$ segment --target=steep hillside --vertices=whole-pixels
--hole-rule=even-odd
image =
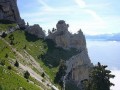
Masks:
[[[42,87],[44,86],[45,88],[50,82],[54,83],[54,81],[56,74],[58,71],[59,64],[61,60],[66,60],[70,59],[73,55],[75,55],[79,53],[80,52],[73,48],[69,49],[71,50],[66,50],[62,48],[58,47],[56,47],[56,45],[52,40],[48,39],[45,39],[47,40],[37,38],[35,35],[32,35],[28,33],[23,30],[17,30],[12,33],[6,34],[8,35],[4,38],[0,38],[0,58],[1,62],[5,61],[6,65],[8,66],[12,66],[16,72],[13,73],[20,73],[20,76],[24,76],[23,75],[25,71],[29,71],[29,72],[31,76],[30,81],[31,81]],[[7,30],[9,25],[5,24],[0,24],[2,25],[1,29],[3,27]],[[19,67],[17,69],[14,65],[14,64],[16,61],[16,59],[19,63]],[[45,77],[44,78],[40,76],[44,73],[45,73]],[[11,26],[14,26],[14,24],[12,25],[11,23]],[[33,79],[37,79],[37,81],[35,80]],[[2,76],[0,77],[1,79],[2,77]],[[44,82],[45,80],[45,84]],[[33,73],[35,74],[32,74]],[[2,83],[1,84],[2,86]]]
[[[0,36],[0,59],[1,63],[5,62],[5,66],[7,67],[9,66],[13,67],[16,72],[13,73],[19,73],[19,75],[23,77],[26,70],[27,71],[29,72],[31,77],[28,79],[31,81],[43,88],[45,89],[47,88],[49,89],[52,88],[46,85],[51,83],[49,79],[49,77],[46,73],[45,76],[46,77],[42,77],[41,75],[46,72],[44,72],[43,68],[41,68],[39,63],[37,63],[41,61],[39,59],[38,61],[38,56],[43,55],[47,50],[46,44],[41,40],[37,38],[34,36],[28,34],[23,31],[19,30],[17,30],[13,33],[8,34],[5,38],[1,38]],[[14,65],[16,61],[18,61],[19,65],[18,69],[17,67],[16,69]],[[2,76],[2,74],[0,78],[4,78]],[[42,63],[41,63],[42,66],[44,64]],[[0,84],[1,86],[2,84],[2,83]],[[14,79],[16,79],[15,77]],[[28,88],[27,90],[29,90]]]
[[[14,71],[12,70],[10,70],[6,67],[8,66],[1,66],[0,64],[0,90],[41,90],[39,87],[32,83],[30,83],[18,74]],[[13,70],[13,67],[12,68]]]

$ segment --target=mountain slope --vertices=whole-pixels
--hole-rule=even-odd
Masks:
[[[15,69],[17,72],[15,73],[20,73],[21,76],[23,76],[24,72],[27,71],[29,72],[31,77],[30,80],[31,81],[35,83],[41,87],[46,89],[47,87],[48,89],[52,87],[51,81],[54,83],[54,79],[58,70],[59,64],[61,60],[67,60],[73,56],[74,55],[80,52],[75,49],[65,50],[61,48],[56,47],[54,42],[52,40],[48,39],[45,40],[37,38],[37,37],[26,32],[22,30],[17,30],[13,32],[8,34],[7,35],[5,38],[0,38],[0,57],[1,61],[3,60],[8,61],[5,63],[13,67],[16,60],[19,62],[19,68],[15,68]],[[45,73],[45,77],[44,78],[40,76],[44,73]],[[47,84],[50,84],[51,86],[47,86]],[[7,58],[6,56],[7,54]],[[6,25],[5,26],[6,28]]]
[[[42,75],[43,72],[44,74],[44,72],[42,68],[41,68],[39,63],[36,61],[34,57],[38,58],[35,56],[41,54],[43,53],[42,50],[40,54],[40,52],[37,47],[38,46],[40,50],[44,45],[42,45],[42,40],[37,41],[36,43],[34,42],[28,42],[25,37],[25,32],[23,31],[18,30],[13,33],[8,34],[6,38],[0,38],[0,53],[1,51],[0,56],[1,63],[3,61],[4,61],[9,65],[14,67],[14,64],[16,60],[19,62],[19,68],[16,68],[16,71],[22,75],[25,71],[29,71],[30,75],[33,78],[29,78],[33,81],[35,81],[34,83],[38,82],[37,83],[38,85],[45,89],[48,88],[48,89],[51,88],[46,85],[50,83],[50,82],[48,78],[49,78],[47,74],[46,75],[44,79],[41,75]],[[25,45],[28,46],[26,50],[24,47]],[[30,47],[31,51],[26,52]],[[18,37],[19,34],[22,37]],[[16,43],[19,42],[19,44]],[[44,49],[43,49],[44,51],[46,50]],[[33,56],[30,56],[32,55],[33,53]],[[30,37],[29,39],[31,40]],[[31,53],[31,55],[30,54],[28,53]],[[13,39],[14,37],[14,41]],[[36,49],[36,53],[35,51]],[[7,54],[7,58],[6,56]],[[2,78],[1,76],[0,78]],[[35,40],[35,37],[34,38]],[[44,81],[46,82],[43,82]]]

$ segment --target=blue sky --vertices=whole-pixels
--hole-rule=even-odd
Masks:
[[[22,18],[31,25],[35,24],[39,24],[44,30],[53,29],[51,28],[56,27],[56,22],[57,24],[58,20],[65,20],[68,25],[69,23],[69,31],[73,33],[75,33],[81,28],[84,33],[87,34],[95,34],[112,33],[116,33],[120,32],[120,0],[18,0],[18,5],[20,12]]]

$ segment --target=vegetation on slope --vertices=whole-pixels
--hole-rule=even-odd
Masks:
[[[56,45],[52,40],[48,39],[45,40],[45,41],[47,44],[48,48],[47,53],[41,56],[42,61],[44,62],[46,66],[53,67],[55,67],[59,66],[61,60],[67,60],[73,56],[74,55],[78,54],[80,52],[73,48],[69,49],[71,50],[66,50],[60,47],[56,47]]]
[[[28,82],[27,80],[17,74],[12,70],[8,70],[6,66],[1,66],[0,64],[0,90],[40,90],[40,88],[33,84]]]
[[[16,24],[0,24],[0,31],[6,31],[10,28],[16,26]]]

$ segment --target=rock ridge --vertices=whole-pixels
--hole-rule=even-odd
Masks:
[[[0,0],[0,20],[8,20],[16,23],[20,25],[19,26],[22,28],[25,27],[25,23],[23,19],[21,19],[19,11],[17,5],[17,0]]]
[[[80,28],[80,30],[79,30],[77,34],[71,34],[68,30],[69,25],[65,23],[65,21],[64,20],[60,20],[56,25],[57,30],[49,31],[49,34],[47,38],[51,39],[55,42],[57,47],[61,47],[65,49],[75,48],[76,50],[80,51],[80,53],[71,57],[70,59],[66,61],[67,70],[66,71],[66,75],[64,77],[63,81],[66,82],[71,80],[75,83],[76,83],[77,86],[80,86],[81,85],[81,81],[85,79],[88,79],[89,77],[89,72],[92,66],[93,66],[90,59],[88,55],[88,53],[86,45],[86,41],[85,36]]]

